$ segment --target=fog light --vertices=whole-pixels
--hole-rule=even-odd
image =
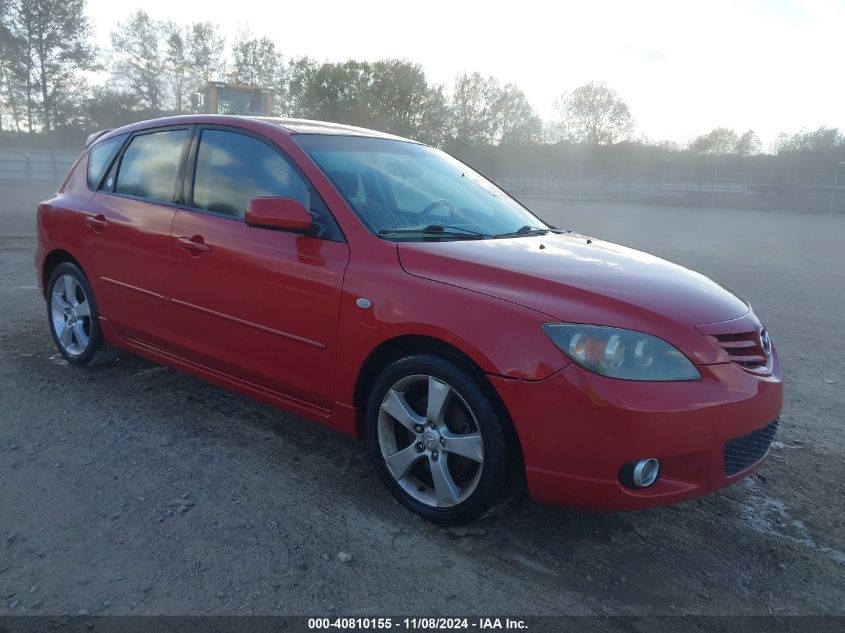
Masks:
[[[624,485],[630,488],[642,488],[650,486],[657,480],[659,473],[659,461],[655,458],[649,458],[626,464],[620,469],[619,478]]]

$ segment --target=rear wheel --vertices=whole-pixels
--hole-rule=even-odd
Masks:
[[[118,350],[104,340],[99,322],[99,314],[93,292],[86,277],[76,265],[66,262],[58,265],[53,271],[48,282],[47,310],[49,327],[55,344],[62,356],[71,364],[78,367],[90,367],[110,362],[118,358]]]
[[[391,492],[406,508],[432,522],[450,524],[468,523],[496,505],[511,489],[511,467],[514,451],[508,442],[503,421],[489,397],[489,386],[457,365],[440,357],[421,355],[404,358],[387,367],[377,379],[369,399],[366,414],[368,444],[379,475]]]

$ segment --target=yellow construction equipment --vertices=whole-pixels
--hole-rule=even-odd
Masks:
[[[265,116],[274,116],[274,93],[272,89],[214,81],[208,81],[202,92],[194,93],[191,97],[192,110],[196,113]]]

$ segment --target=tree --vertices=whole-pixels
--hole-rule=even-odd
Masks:
[[[309,98],[310,87],[313,83],[319,69],[319,64],[314,60],[308,57],[297,57],[289,60],[285,70],[286,80],[284,84],[284,90],[280,92],[282,104],[281,111],[291,117],[306,118],[312,118],[316,116],[315,110]]]
[[[111,33],[111,38],[114,56],[112,67],[112,74],[117,83],[126,87],[137,99],[140,106],[155,111],[160,111],[163,106],[163,91],[165,76],[165,64],[160,48],[159,35],[163,29],[161,24],[153,20],[142,10],[138,10],[126,21],[118,24],[117,30]]]
[[[16,131],[20,131],[21,115],[26,96],[25,89],[27,69],[29,65],[24,59],[22,41],[13,32],[12,3],[7,0],[0,0],[0,130],[3,130],[4,120],[9,118]]]
[[[738,155],[743,157],[756,155],[760,153],[762,146],[761,142],[753,130],[748,130],[741,136],[739,138],[736,145],[736,150]]]
[[[255,86],[268,87],[274,86],[278,79],[281,58],[277,52],[273,41],[266,37],[258,39],[251,37],[249,33],[241,33],[233,46],[235,74],[238,83]]]
[[[146,117],[147,113],[137,111],[137,100],[134,94],[115,89],[109,86],[104,86],[95,86],[92,90],[91,94],[87,96],[85,110],[85,126],[92,129],[116,128]],[[153,117],[156,113],[149,113]]]
[[[785,152],[831,152],[845,145],[845,138],[837,128],[830,128],[822,126],[812,131],[802,130],[792,135],[780,134],[775,144],[775,149],[778,153]]]
[[[470,74],[464,73],[456,78],[450,106],[452,121],[451,139],[456,148],[492,144],[497,141],[500,130],[500,90],[497,80],[492,77],[485,79],[477,72]]]
[[[524,94],[515,84],[506,84],[499,94],[497,108],[500,121],[500,143],[536,143],[543,137],[543,124]]]
[[[425,143],[436,146],[442,146],[447,140],[449,128],[449,111],[447,99],[443,85],[430,85],[427,90],[425,99],[421,102],[417,129],[408,136]]]
[[[218,75],[225,46],[225,40],[218,32],[218,27],[210,22],[193,23],[188,43],[191,70],[193,75],[203,82],[207,82]]]
[[[543,121],[540,140],[541,145],[554,145],[565,141],[567,137],[566,131],[562,123],[558,121]]]
[[[570,93],[564,93],[557,103],[567,135],[571,140],[596,145],[608,145],[626,138],[632,133],[634,126],[633,118],[627,105],[615,91],[602,82],[590,82],[577,88]]]
[[[7,44],[10,48],[13,58],[4,63],[6,73],[12,72],[23,84],[26,99],[27,125],[30,132],[34,130],[37,119],[42,129],[49,131],[53,129],[57,100],[75,85],[80,71],[95,69],[96,51],[89,41],[91,33],[90,23],[85,14],[86,0],[11,0],[6,11]],[[7,69],[11,60],[12,70]]]
[[[190,52],[191,44],[190,40],[192,33],[190,27],[183,27],[172,22],[166,22],[164,26],[164,56],[165,80],[171,90],[174,108],[177,113],[182,113],[186,93],[194,82],[192,75],[191,53]]]
[[[361,126],[372,126],[374,119],[373,104],[371,98],[371,87],[373,68],[369,63],[350,60],[339,64],[328,63],[321,65],[306,88],[303,100],[312,115],[319,119]]]
[[[429,85],[420,65],[405,61],[388,59],[373,64],[351,60],[341,63],[319,64],[309,57],[292,58],[285,67],[283,80],[276,88],[281,97],[281,110],[291,116],[336,121],[354,125],[375,127],[394,134],[411,137],[429,143],[441,143],[448,110],[442,87]]]
[[[442,141],[442,133],[448,117],[446,102],[442,87],[429,85],[422,67],[418,64],[400,60],[385,60],[373,64],[371,83],[368,89],[368,99],[372,105],[373,124],[380,129],[395,134],[431,143]]]
[[[88,97],[91,91],[88,81],[83,77],[75,77],[57,92],[52,102],[52,119],[53,129],[75,128],[79,129],[84,128],[88,120],[87,113]]]
[[[740,139],[734,130],[726,128],[716,128],[710,132],[695,138],[690,144],[689,149],[694,153],[700,154],[719,155],[738,154],[737,148]]]

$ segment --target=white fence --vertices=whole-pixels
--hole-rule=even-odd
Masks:
[[[755,184],[743,184],[732,182],[624,182],[577,180],[573,181],[539,178],[507,178],[493,178],[504,189],[517,196],[536,196],[569,198],[583,200],[595,199],[670,205],[767,210],[781,210],[828,214],[845,214],[845,186],[838,183],[834,185],[806,185],[773,183]]]
[[[78,155],[78,152],[55,150],[0,149],[0,183],[23,184],[34,184],[41,183],[58,184],[67,173]]]

